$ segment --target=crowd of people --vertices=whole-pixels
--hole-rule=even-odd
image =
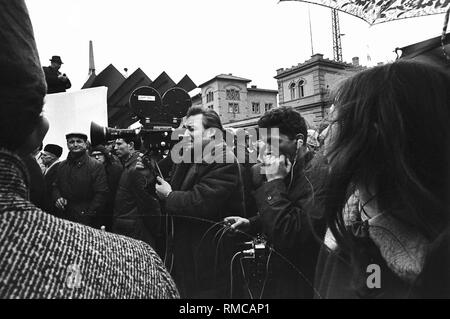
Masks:
[[[0,74],[0,206],[0,252],[8,258],[0,258],[0,297],[161,298],[450,298],[450,142],[450,75],[436,66],[410,61],[400,61],[364,70],[344,81],[335,92],[327,123],[317,132],[311,131],[300,113],[289,107],[280,107],[267,111],[257,122],[261,134],[257,143],[229,144],[219,116],[215,111],[197,105],[189,109],[183,123],[183,147],[155,163],[146,157],[146,144],[139,135],[107,141],[102,145],[91,145],[84,133],[72,132],[66,135],[68,158],[59,162],[64,146],[49,144],[39,151],[49,125],[42,113],[46,86],[25,4],[19,0],[12,6],[0,0],[0,9],[1,67],[16,76],[15,81]],[[78,269],[79,282],[71,280],[74,269]],[[258,163],[247,160],[257,151]],[[18,15],[27,23],[16,24]],[[235,156],[243,150],[245,157]]]

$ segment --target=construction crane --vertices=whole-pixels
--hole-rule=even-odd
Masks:
[[[343,62],[342,54],[341,35],[340,30],[339,19],[338,10],[334,9],[332,9],[332,26],[333,48],[333,52],[334,60],[338,62]]]

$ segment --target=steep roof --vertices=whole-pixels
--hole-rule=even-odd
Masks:
[[[152,87],[158,91],[161,96],[169,89],[177,85],[176,84],[170,77],[169,77],[165,71],[163,71],[153,82],[150,87]]]
[[[125,77],[111,64],[110,64],[101,72],[97,75],[94,74],[95,78],[93,79],[90,77],[87,82],[83,85],[82,89],[87,88],[95,87],[104,86],[108,87],[108,95],[107,93],[108,99],[112,95],[119,86],[125,81]]]
[[[196,84],[192,81],[190,77],[186,74],[178,83],[176,86],[181,88],[188,92],[189,92],[197,88]]]

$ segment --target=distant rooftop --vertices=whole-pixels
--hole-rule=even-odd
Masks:
[[[235,76],[234,77],[231,73],[229,74],[222,74],[218,75],[207,81],[199,85],[199,87],[202,87],[211,82],[215,80],[231,80],[248,83],[252,80],[244,78]]]
[[[327,65],[339,69],[356,68],[362,66],[355,66],[354,64],[345,62],[339,62],[325,58],[323,58],[323,54],[318,53],[311,56],[311,58],[302,63],[298,63],[298,64],[289,68],[281,68],[277,70],[277,75],[273,78],[278,79],[291,74],[311,67],[318,64]]]

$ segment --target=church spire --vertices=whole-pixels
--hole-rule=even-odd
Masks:
[[[89,75],[94,74],[95,76],[95,65],[94,61],[93,44],[91,39],[89,42]]]

